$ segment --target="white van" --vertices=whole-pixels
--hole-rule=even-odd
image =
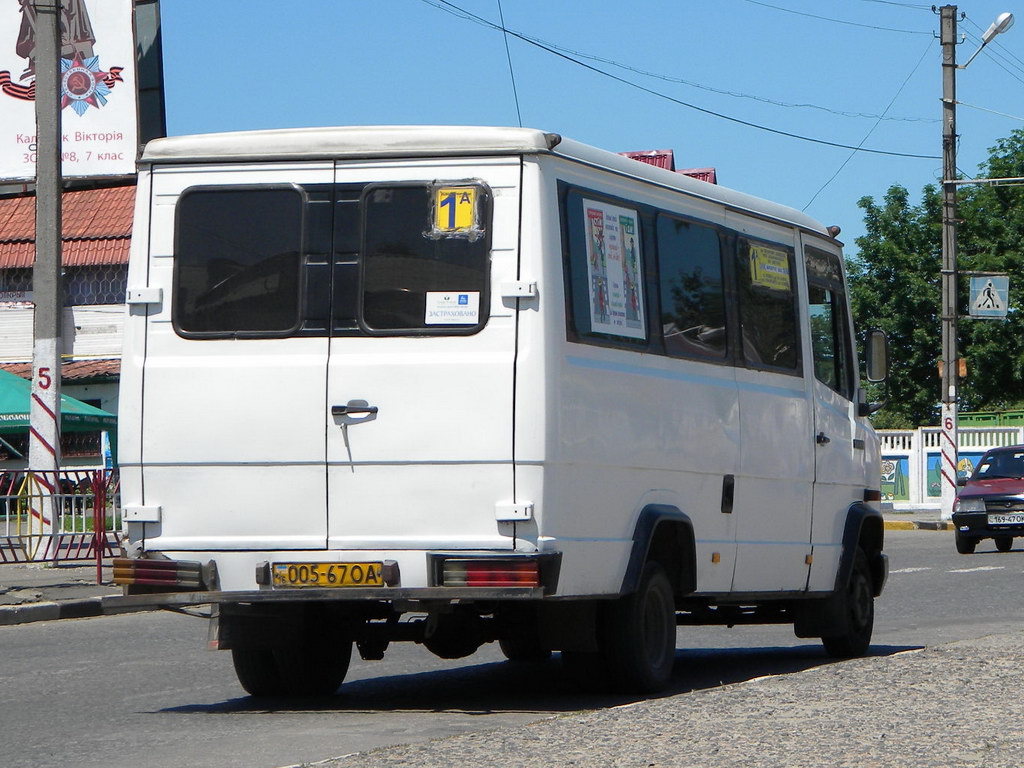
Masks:
[[[174,137],[150,142],[141,161],[131,258],[120,401],[120,460],[127,554],[115,564],[130,600],[169,605],[214,603],[213,645],[231,650],[240,682],[251,694],[332,693],[344,679],[353,643],[363,658],[381,658],[390,641],[416,641],[442,657],[462,657],[495,640],[511,660],[542,660],[556,650],[579,678],[621,690],[654,691],[668,684],[679,624],[792,623],[800,637],[820,637],[831,656],[861,655],[870,643],[874,601],[885,581],[878,445],[861,388],[840,245],[824,226],[794,210],[537,130],[475,127],[347,127]]]

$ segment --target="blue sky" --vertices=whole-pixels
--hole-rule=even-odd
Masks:
[[[507,41],[500,31],[441,9],[457,7],[498,25],[499,0],[283,0],[164,0],[162,6],[168,129],[170,134],[321,125],[431,124],[523,125],[551,131],[610,150],[674,149],[677,167],[717,167],[719,183],[804,210],[827,225],[841,225],[848,254],[856,254],[855,238],[865,231],[857,200],[866,195],[880,199],[891,184],[903,184],[918,201],[921,189],[941,177],[941,65],[937,17],[929,3],[906,0],[588,0],[500,0],[505,28],[561,51],[561,56],[511,35]],[[971,176],[997,140],[1024,124],[1024,19],[958,73],[959,168]],[[964,0],[957,60],[963,64],[978,47],[982,33],[1001,11],[1017,12],[1012,0]],[[932,158],[907,158],[846,149],[783,136],[702,112],[678,102],[768,128],[833,143]]]

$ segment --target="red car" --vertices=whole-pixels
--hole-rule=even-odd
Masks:
[[[957,551],[962,554],[974,553],[978,540],[992,538],[999,552],[1007,552],[1012,548],[1014,537],[1024,537],[1024,444],[993,449],[985,453],[970,477],[958,480],[961,486],[954,504],[952,517]]]

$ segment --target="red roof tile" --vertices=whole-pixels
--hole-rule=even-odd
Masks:
[[[673,150],[649,150],[641,151],[623,152],[619,154],[641,162],[671,171],[675,171],[674,160],[674,154]]]
[[[113,380],[119,376],[120,368],[120,361],[115,359],[89,360],[77,360],[63,361],[61,367],[63,381],[75,381],[105,379]],[[0,369],[31,380],[32,362],[19,362],[17,363],[0,363]]]
[[[64,265],[74,266],[127,263],[135,195],[135,185],[98,189],[77,190],[65,192],[62,198],[62,230],[63,238],[62,261]],[[0,268],[29,267],[34,260],[35,197],[30,195],[0,199]]]
[[[717,184],[717,173],[714,167],[708,168],[681,169],[677,172],[712,184]]]

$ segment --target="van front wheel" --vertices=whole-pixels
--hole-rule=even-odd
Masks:
[[[855,554],[852,572],[845,591],[841,597],[841,607],[846,623],[846,632],[837,635],[822,637],[822,641],[827,654],[834,658],[848,658],[862,656],[869,648],[873,629],[874,603],[871,575],[867,557],[862,549],[858,547]]]
[[[611,603],[606,609],[603,655],[616,689],[633,693],[651,693],[664,689],[671,679],[676,645],[676,626],[674,597],[671,584],[663,567],[658,562],[651,562],[646,565],[638,590]]]

